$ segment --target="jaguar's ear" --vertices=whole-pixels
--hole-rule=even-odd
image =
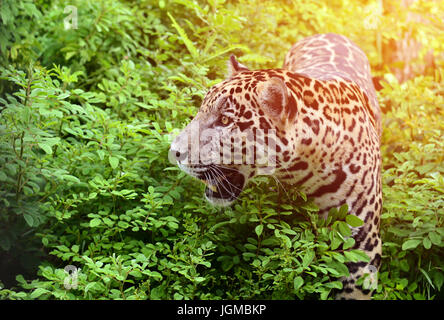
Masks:
[[[288,95],[287,88],[284,82],[279,78],[273,77],[265,82],[259,83],[258,87],[259,91],[260,104],[264,110],[266,112],[275,118],[283,118],[283,111],[288,101]]]
[[[231,55],[229,60],[228,63],[228,78],[232,77],[239,72],[243,71],[247,71],[249,70],[248,68],[237,61],[235,56],[233,55]]]

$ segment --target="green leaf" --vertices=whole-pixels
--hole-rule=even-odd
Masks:
[[[415,300],[426,300],[426,299],[423,294],[419,293],[414,293],[413,296]]]
[[[7,175],[2,171],[0,171],[0,181],[6,181],[7,179]]]
[[[255,231],[258,237],[260,237],[261,233],[262,235],[263,229],[263,225],[261,224],[259,225],[257,225],[255,229]]]
[[[36,289],[31,293],[30,297],[31,299],[35,299],[46,293],[50,292],[49,290],[42,288],[38,288]]]
[[[96,282],[92,282],[88,283],[85,287],[84,292],[86,293],[98,283]]]
[[[333,281],[331,282],[325,284],[325,285],[327,288],[336,289],[342,289],[343,285],[344,284],[340,281]]]
[[[101,220],[97,218],[95,218],[91,220],[90,223],[90,227],[96,227],[101,224]]]
[[[296,277],[295,277],[293,282],[294,284],[294,290],[295,292],[298,291],[303,284],[304,282],[303,278],[299,276],[298,276]]]
[[[163,298],[164,294],[164,287],[165,286],[161,285],[160,286],[153,288],[150,293],[150,299],[154,300],[158,300]]]
[[[311,263],[315,257],[315,252],[312,250],[311,250],[307,252],[303,258],[303,259],[302,263],[304,268],[308,267]]]
[[[80,180],[76,177],[68,174],[64,174],[60,176],[63,180],[65,180],[69,182],[78,183],[80,183]]]
[[[432,244],[429,238],[427,237],[426,236],[423,240],[423,245],[425,249],[430,249]]]
[[[46,154],[52,155],[51,154],[53,153],[52,149],[50,145],[46,144],[46,142],[42,142],[38,144],[40,148],[44,150]]]
[[[119,159],[115,157],[110,156],[109,158],[109,162],[111,166],[113,169],[117,168],[117,167],[119,163]]]
[[[424,269],[420,268],[419,269],[426,279],[427,281],[433,289],[435,289],[434,285],[428,274]]]
[[[203,61],[204,63],[209,61],[220,56],[225,54],[228,52],[238,49],[245,50],[246,48],[245,46],[239,45],[234,45],[227,48],[222,48],[217,51],[204,59]]]
[[[226,259],[222,261],[222,270],[225,272],[231,269],[234,265],[233,266],[233,261],[231,260]]]
[[[357,262],[361,261],[368,262],[370,261],[370,259],[366,253],[360,250],[352,250],[348,251],[344,251],[344,254],[347,259],[352,262]]]
[[[440,291],[442,286],[444,283],[444,273],[436,270],[435,271],[432,276],[434,284],[436,285],[438,291]]]
[[[331,250],[335,250],[341,245],[342,241],[339,237],[335,237],[331,242],[331,245],[330,246]]]
[[[437,233],[433,231],[428,234],[428,237],[432,243],[432,244],[436,245],[440,245],[441,243],[441,236]]]
[[[345,218],[349,210],[348,211],[348,206],[349,205],[345,204],[341,206],[339,210],[339,219],[341,219],[341,220]]]
[[[281,204],[281,208],[282,208],[286,210],[293,210],[293,206],[289,204]]]
[[[103,150],[99,150],[101,149],[97,150],[97,153],[101,161],[102,160],[103,160],[105,156],[105,151]]]
[[[199,283],[204,281],[207,279],[204,277],[195,277],[194,280]]]
[[[346,219],[346,223],[350,225],[352,227],[359,227],[363,225],[364,225],[364,221],[361,220],[361,219],[354,215],[347,215],[345,221]]]
[[[355,245],[355,241],[354,239],[350,237],[351,238],[347,238],[343,245],[343,249],[346,250],[354,246]]]
[[[223,221],[221,222],[220,222],[214,225],[210,228],[208,232],[211,233],[213,232],[220,227],[225,225],[233,223],[230,221]]]
[[[106,217],[104,217],[103,220],[104,223],[109,226],[112,226],[114,223],[110,218]]]
[[[328,215],[328,217],[331,217],[333,221],[336,220],[337,220],[339,213],[337,209],[338,208],[334,208],[334,207],[330,209]]]
[[[338,224],[338,228],[340,233],[345,237],[350,237],[352,235],[351,230],[347,223],[343,222],[344,221],[339,221]]]
[[[333,275],[337,277],[342,276],[349,276],[349,271],[346,265],[340,262],[336,261],[332,261],[327,264],[329,268],[329,270]]]
[[[20,274],[16,276],[16,281],[21,284],[24,285],[26,285],[26,281],[23,276],[23,275]]]
[[[129,272],[129,275],[133,276],[137,278],[142,278],[143,275],[142,274],[139,270],[131,270],[133,271]]]
[[[256,256],[256,254],[249,252],[246,252],[242,253],[242,255],[245,261],[249,261],[251,258],[255,258]]]
[[[31,215],[27,214],[25,214],[23,215],[24,219],[29,226],[32,227],[34,223],[34,219]]]
[[[408,272],[410,268],[410,267],[407,260],[406,259],[402,259],[399,264],[401,269],[402,270],[406,272]]]
[[[285,244],[288,248],[291,248],[292,243],[291,242],[290,238],[288,236],[282,235],[282,239],[284,240]]]
[[[415,239],[411,239],[406,241],[405,241],[402,246],[402,250],[405,250],[414,249],[423,241],[421,240]]]
[[[185,31],[179,25],[173,17],[168,11],[167,13],[168,17],[170,18],[173,23],[174,28],[176,29],[180,37],[184,43],[193,58],[193,59],[197,59],[199,57],[199,53],[197,49],[192,42],[188,37]]]
[[[60,142],[60,138],[56,137],[58,138],[46,138],[45,141],[38,143],[39,147],[43,149],[47,154],[51,154],[53,153],[52,148],[53,146],[58,144]]]
[[[68,247],[64,245],[59,245],[61,246],[57,246],[57,250],[58,249],[63,252],[68,252],[70,251]]]
[[[127,222],[123,221],[119,221],[117,225],[120,227],[125,229],[128,228],[129,224]]]

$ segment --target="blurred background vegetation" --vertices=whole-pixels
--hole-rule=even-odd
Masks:
[[[185,126],[195,114],[208,88],[224,78],[228,56],[233,53],[250,68],[282,67],[284,56],[292,44],[306,36],[327,32],[344,34],[359,45],[369,57],[383,114],[382,150],[384,206],[381,227],[383,242],[383,259],[374,299],[442,299],[444,278],[444,78],[444,1],[369,1],[336,0],[302,1],[148,0],[0,0],[0,299],[333,299],[333,289],[343,286],[337,279],[347,273],[345,263],[365,259],[359,251],[343,252],[353,244],[346,237],[344,210],[332,211],[328,222],[317,219],[315,206],[301,193],[288,194],[272,180],[257,178],[232,208],[213,208],[202,197],[203,186],[181,172],[168,161],[167,153],[172,135]],[[69,290],[64,285],[68,275],[64,269],[69,264],[78,269],[78,284]],[[77,8],[77,26],[71,22],[72,9]]]

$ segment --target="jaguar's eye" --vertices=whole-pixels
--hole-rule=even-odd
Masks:
[[[229,124],[230,122],[230,118],[224,115],[223,114],[220,118],[220,123],[225,126]]]

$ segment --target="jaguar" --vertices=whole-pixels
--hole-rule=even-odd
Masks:
[[[366,286],[359,285],[357,279],[365,274],[375,274],[379,269],[381,261],[380,217],[382,206],[380,139],[381,133],[381,113],[371,76],[369,62],[364,52],[353,42],[343,35],[329,33],[310,36],[297,42],[286,55],[282,68],[255,70],[250,70],[231,55],[228,61],[228,73],[225,80],[211,87],[204,98],[198,113],[171,143],[170,152],[173,159],[183,171],[203,181],[206,185],[204,193],[207,200],[216,205],[227,206],[238,198],[250,179],[258,175],[271,174],[285,185],[298,187],[320,208],[319,214],[325,218],[330,210],[347,204],[350,213],[358,217],[365,223],[359,227],[351,227],[355,243],[353,249],[361,249],[370,257],[369,262],[347,262],[349,276],[341,279],[343,285],[336,295],[336,299],[370,299],[374,290]],[[274,152],[268,152],[272,144]]]

